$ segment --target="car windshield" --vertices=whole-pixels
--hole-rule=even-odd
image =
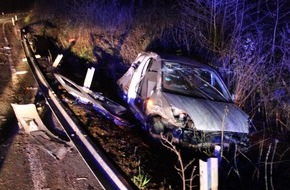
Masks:
[[[195,67],[191,65],[178,63],[174,62],[164,62],[162,69],[162,86],[163,90],[171,93],[175,93],[193,97],[212,100],[217,101],[230,102],[232,101],[227,89],[222,81],[215,71],[209,68]]]

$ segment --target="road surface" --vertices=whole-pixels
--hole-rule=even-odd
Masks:
[[[53,143],[54,149],[63,146],[63,144],[43,139],[39,140],[25,132],[21,127],[20,129],[10,103],[21,104],[25,104],[34,103],[35,97],[37,90],[37,85],[27,63],[21,61],[25,56],[22,48],[18,28],[13,26],[10,18],[0,17],[0,67],[1,71],[0,84],[0,159],[0,185],[1,189],[20,189],[24,190],[39,189],[67,189],[71,190],[76,189],[102,189],[98,181],[93,175],[83,160],[74,147],[70,147],[65,153],[64,157],[60,159],[56,159],[51,153],[51,148],[46,145]]]

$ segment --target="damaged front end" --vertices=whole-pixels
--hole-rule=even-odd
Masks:
[[[249,143],[248,133],[244,133],[229,131],[225,131],[221,130],[219,131],[201,130],[197,129],[196,124],[189,114],[184,111],[174,107],[166,108],[165,110],[161,110],[160,106],[152,106],[150,112],[149,110],[147,121],[145,125],[151,136],[156,139],[161,139],[162,135],[168,138],[173,142],[182,146],[193,148],[212,148],[218,146],[225,148],[229,147],[231,143],[232,144],[236,144],[240,147],[247,147]],[[223,129],[222,125],[220,128]]]
[[[236,144],[240,147],[247,147],[249,143],[248,134],[246,133],[242,133],[223,131],[209,131],[197,130],[194,126],[193,121],[187,116],[183,117],[181,122],[180,117],[176,119],[176,123],[171,123],[159,116],[155,115],[149,119],[146,125],[149,130],[151,136],[156,139],[161,139],[161,135],[165,136],[170,139],[174,143],[184,146],[194,148],[204,148],[209,147],[207,148],[219,146],[226,148],[230,146],[230,144]]]

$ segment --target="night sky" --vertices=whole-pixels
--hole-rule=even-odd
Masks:
[[[32,7],[34,0],[0,0],[0,12],[8,13],[12,13],[26,11],[30,9]]]

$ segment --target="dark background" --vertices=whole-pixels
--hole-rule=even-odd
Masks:
[[[34,0],[0,0],[0,9],[1,13],[3,12],[7,14],[8,13],[12,13],[26,11],[30,9],[33,6]]]

